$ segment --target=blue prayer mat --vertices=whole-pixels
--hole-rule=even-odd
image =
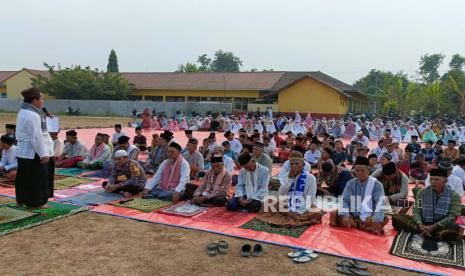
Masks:
[[[71,203],[72,204],[84,206],[85,205],[90,205],[95,206],[104,204],[118,200],[119,200],[125,197],[121,194],[117,193],[111,193],[104,191],[99,191],[95,192],[90,192],[77,195],[76,196],[59,199],[58,201],[63,202]]]

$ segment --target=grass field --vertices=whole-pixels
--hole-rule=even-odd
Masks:
[[[255,242],[242,239],[228,237],[199,231],[183,229],[94,213],[86,212],[55,221],[38,227],[14,233],[0,238],[0,260],[4,263],[0,267],[0,275],[255,275],[336,275],[336,263],[340,258],[322,254],[316,260],[306,264],[295,264],[285,255],[292,250],[286,247],[265,245],[265,254],[258,258],[241,258],[238,250],[242,244]],[[62,128],[93,127],[109,127],[116,123],[127,124],[130,118],[117,118],[78,116],[79,117],[60,116]],[[231,250],[228,254],[211,257],[207,256],[205,248],[208,244],[219,240],[225,240],[229,242]],[[369,269],[373,275],[411,275],[414,273],[388,267],[370,264]],[[0,113],[0,126],[15,122],[15,114]]]

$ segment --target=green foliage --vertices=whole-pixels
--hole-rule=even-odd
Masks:
[[[439,79],[440,76],[438,70],[439,67],[442,63],[445,56],[441,54],[424,54],[420,59],[419,65],[420,65],[419,69],[419,73],[422,78],[424,82],[430,84]]]
[[[453,71],[463,71],[463,69],[465,65],[465,57],[462,56],[458,54],[454,54],[451,59],[449,66],[452,72]]]
[[[115,73],[119,72],[119,68],[118,63],[116,52],[112,49],[109,56],[108,61],[107,68],[107,72],[110,72]]]
[[[215,52],[215,56],[213,60],[206,55],[208,54],[203,54],[198,57],[197,62],[198,65],[188,62],[184,66],[184,64],[179,65],[176,72],[239,72],[242,65],[242,62],[240,58],[236,56],[231,52],[224,52],[223,50],[219,50]]]
[[[45,63],[44,65],[48,70],[50,74],[49,79],[41,76],[32,79],[32,85],[39,88],[57,99],[72,99],[95,100],[125,100],[133,92],[134,88],[127,80],[123,78],[117,73],[109,73],[101,72],[97,69],[93,70],[89,67],[72,66],[73,67],[55,70],[54,66],[51,66]]]

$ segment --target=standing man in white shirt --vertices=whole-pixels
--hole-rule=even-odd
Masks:
[[[24,101],[17,116],[17,127],[16,132],[17,146],[16,153],[18,164],[18,170],[15,183],[16,201],[18,206],[25,205],[30,208],[47,208],[48,198],[53,197],[54,174],[55,164],[53,156],[54,156],[53,143],[46,126],[46,115],[42,110],[44,103],[43,94],[36,88],[30,88],[21,92]]]

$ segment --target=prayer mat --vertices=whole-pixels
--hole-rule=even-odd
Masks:
[[[215,207],[193,218],[193,220],[212,223],[218,224],[233,225],[237,224],[245,220],[249,221],[254,214],[250,214],[242,212],[234,212],[228,211],[223,207]]]
[[[15,203],[12,204],[2,205],[10,208],[22,211],[27,211],[35,214],[34,216],[30,216],[26,218],[19,220],[13,221],[6,223],[0,224],[0,236],[2,236],[14,232],[44,224],[49,222],[55,220],[72,215],[76,213],[88,210],[88,207],[83,207],[59,203],[57,202],[47,202],[52,208],[33,210],[29,210],[25,208],[18,208]]]
[[[102,191],[103,189],[103,188],[100,181],[98,181],[98,182],[82,184],[72,187],[75,189],[77,189],[89,192]]]
[[[55,172],[55,174],[59,175],[70,176],[78,176],[82,174],[87,173],[93,172],[92,170],[77,168],[66,168],[62,169],[57,169]]]
[[[126,201],[122,201],[112,204],[113,205],[119,207],[129,208],[138,210],[147,213],[152,212],[161,208],[173,205],[174,204],[170,201],[161,200],[157,199],[147,199],[136,198]]]
[[[73,177],[68,177],[63,179],[54,181],[54,189],[56,190],[63,189],[75,186],[80,184],[87,183],[95,182],[96,181],[92,179]]]
[[[61,202],[65,202],[69,203],[83,206],[86,205],[97,206],[103,204],[109,203],[114,201],[123,199],[124,198],[122,194],[116,193],[111,193],[104,191],[100,191],[96,192],[89,192],[80,194],[75,196],[58,199]]]
[[[20,220],[37,215],[36,213],[21,210],[12,208],[5,206],[0,206],[0,225]]]
[[[70,189],[63,189],[54,191],[54,198],[58,199],[62,198],[75,196],[84,193],[88,192],[86,191],[73,188],[68,188]]]
[[[61,175],[56,175],[55,173],[54,177],[54,181],[60,180],[66,178],[67,178],[67,176]]]
[[[311,226],[302,226],[289,228],[274,226],[267,223],[256,218],[255,218],[250,221],[242,225],[241,228],[254,230],[257,231],[261,231],[269,233],[283,235],[292,237],[297,238],[298,238]]]
[[[14,187],[15,185],[15,181],[14,179],[10,179],[2,176],[0,176],[0,185],[2,185],[4,187],[11,188],[9,187]]]
[[[11,197],[4,196],[0,196],[0,205],[8,204],[11,203],[15,203],[16,201],[16,199]]]
[[[159,211],[160,212],[166,214],[175,216],[188,217],[192,217],[205,211],[209,208],[205,207],[202,207],[186,202],[185,203],[181,203]]]
[[[464,244],[463,240],[455,243],[436,241],[430,238],[425,238],[418,234],[403,231],[398,233],[393,242],[390,252],[392,255],[417,261],[422,261],[436,265],[449,266],[455,268],[465,269],[464,253]]]

